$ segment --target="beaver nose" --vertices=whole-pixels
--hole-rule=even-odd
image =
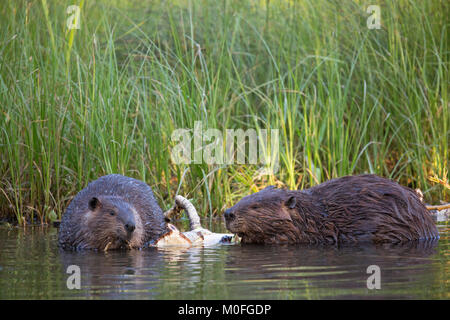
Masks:
[[[228,219],[232,219],[234,218],[234,214],[232,213],[231,209],[226,209],[224,213],[224,215],[225,219],[230,220]]]
[[[135,224],[131,222],[130,222],[126,224],[125,223],[125,227],[128,232],[133,232],[135,229]]]

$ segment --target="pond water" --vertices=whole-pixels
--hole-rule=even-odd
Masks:
[[[336,247],[324,246],[268,246],[246,245],[222,245],[206,248],[174,249],[158,249],[154,248],[142,250],[99,252],[63,252],[57,246],[57,229],[52,227],[31,227],[23,228],[0,226],[0,299],[223,299],[404,299],[449,299],[450,235],[448,221],[437,223],[441,237],[437,242],[416,242],[405,245],[376,246],[366,245]],[[81,288],[69,290],[67,286],[67,268],[71,265],[79,265],[81,273]],[[367,280],[371,275],[366,272],[369,265],[379,265],[381,289],[367,289]],[[217,232],[224,231],[220,223],[209,227]]]

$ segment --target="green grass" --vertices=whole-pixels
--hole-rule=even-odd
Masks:
[[[268,184],[284,185],[290,188],[304,188],[338,176],[368,172],[395,179],[403,184],[421,188],[427,201],[450,200],[444,188],[427,180],[431,174],[448,179],[450,117],[449,90],[449,3],[444,0],[377,1],[381,8],[381,30],[368,30],[366,23],[368,2],[311,0],[299,1],[116,1],[81,1],[80,30],[66,30],[67,8],[74,1],[4,1],[0,10],[0,215],[23,223],[32,221],[49,222],[54,214],[60,217],[71,198],[91,180],[108,173],[119,173],[144,180],[153,188],[162,207],[167,209],[177,191],[192,198],[197,209],[204,215],[215,215],[242,197]],[[203,128],[232,129],[280,129],[280,170],[274,175],[258,177],[258,165],[209,165],[205,164],[175,165],[170,157],[173,129],[194,128],[194,121],[202,121]]]

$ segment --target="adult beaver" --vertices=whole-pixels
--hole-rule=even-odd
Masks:
[[[414,191],[395,182],[375,175],[360,175],[356,176],[348,176],[331,180],[306,190],[290,190],[268,187],[257,193],[245,197],[232,207],[226,210],[224,214],[227,229],[241,237],[243,243],[321,243],[366,242],[382,243],[389,242],[403,242],[413,240],[439,238],[438,231],[429,213]]]
[[[88,184],[86,188],[79,192],[70,203],[63,216],[58,234],[59,245],[64,249],[98,249],[103,250],[125,248],[140,248],[146,243],[157,239],[166,232],[167,225],[164,219],[164,215],[156,200],[150,187],[144,182],[128,177],[116,174],[110,174],[102,177]]]
[[[63,215],[58,235],[60,247],[67,250],[92,249],[103,250],[129,248],[180,246],[185,247],[200,245],[213,245],[224,242],[230,242],[233,235],[214,233],[206,229],[202,228],[198,214],[193,205],[186,199],[178,194],[175,198],[175,205],[164,214],[156,201],[151,188],[143,182],[132,178],[116,174],[112,174],[100,178],[88,184],[86,188],[79,192],[71,202]],[[190,223],[190,231],[180,232],[174,225],[167,223],[171,214],[175,214],[183,210],[186,210]]]

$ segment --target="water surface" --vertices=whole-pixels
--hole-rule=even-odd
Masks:
[[[270,246],[248,245],[223,245],[206,248],[174,249],[158,249],[154,248],[142,250],[99,252],[63,252],[57,246],[57,229],[52,227],[31,227],[23,228],[0,226],[0,299],[222,299],[380,299],[446,299],[450,298],[448,272],[450,268],[449,231],[448,222],[439,222],[438,226],[441,237],[438,242],[416,242],[405,245],[376,246],[366,245],[336,247],[324,246]],[[381,272],[381,289],[368,290],[366,269],[370,265],[379,265]],[[69,276],[66,272],[68,265],[78,265],[81,271],[81,289],[68,290],[66,283]],[[213,229],[223,231],[222,225],[214,225]]]

